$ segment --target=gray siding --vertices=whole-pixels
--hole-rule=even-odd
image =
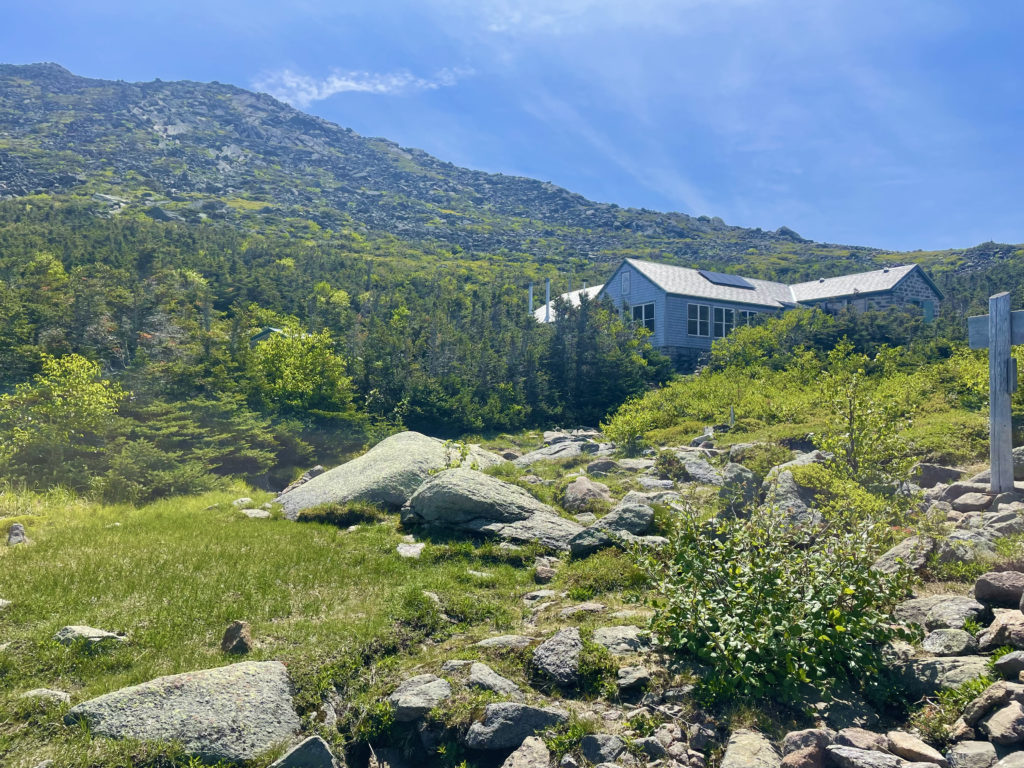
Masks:
[[[666,311],[666,293],[625,261],[604,287],[600,295],[610,297],[616,307],[628,307],[649,303],[655,303],[655,328],[651,340],[652,346],[659,348],[665,345]],[[628,295],[622,295],[622,272],[629,272],[630,291]]]

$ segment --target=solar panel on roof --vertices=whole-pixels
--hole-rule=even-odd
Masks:
[[[756,289],[752,284],[742,277],[735,275],[716,272],[702,269],[697,271],[706,279],[714,284],[751,290]]]

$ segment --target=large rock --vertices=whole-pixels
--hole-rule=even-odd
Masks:
[[[290,750],[278,760],[273,763],[269,768],[340,768],[339,763],[332,753],[328,744],[319,736],[311,736],[300,743]]]
[[[624,655],[643,652],[651,649],[651,637],[650,633],[634,625],[603,626],[594,630],[593,641],[609,650],[613,655]]]
[[[290,681],[285,666],[278,661],[265,662],[244,662],[218,668],[162,677],[101,696],[74,706],[65,718],[70,723],[85,721],[93,734],[112,738],[180,742],[188,753],[210,761],[248,761],[276,744],[291,740],[299,732],[300,720],[293,708]]]
[[[521,746],[517,749],[506,759],[500,768],[547,768],[550,760],[550,753],[542,739],[535,736],[528,736],[523,741]]]
[[[950,768],[991,768],[998,760],[994,746],[988,742],[974,741],[962,741],[953,746],[946,755]]]
[[[990,741],[1002,745],[1017,744],[1024,740],[1024,708],[1019,701],[1011,701],[982,720],[979,728],[988,736]]]
[[[543,709],[512,702],[502,702],[486,705],[482,721],[473,723],[469,729],[465,740],[466,746],[472,749],[489,750],[502,750],[515,749],[521,746],[526,738],[538,732],[566,722],[568,718],[566,713],[553,709]]]
[[[1019,650],[1007,653],[1003,655],[993,663],[994,668],[1005,677],[1016,680],[1021,672],[1024,672],[1024,651]]]
[[[691,458],[681,455],[683,467],[688,481],[707,485],[722,486],[724,481],[722,473],[717,470],[713,466],[703,459],[697,458]]]
[[[1018,650],[1024,650],[1024,615],[1018,610],[998,610],[992,623],[978,635],[978,647],[981,652],[987,652],[1003,647],[1008,646]]]
[[[884,735],[858,727],[851,727],[840,730],[836,735],[834,743],[839,745],[853,747],[866,750],[883,751],[888,750],[888,739]]]
[[[502,676],[485,664],[478,662],[472,662],[467,682],[467,686],[489,690],[504,695],[513,695],[521,692],[519,687],[512,681]]]
[[[584,452],[584,443],[577,441],[566,441],[550,445],[523,455],[512,463],[517,467],[524,468],[539,461],[548,460],[558,460],[577,457]]]
[[[991,612],[986,606],[971,598],[958,595],[936,595],[902,602],[893,610],[893,615],[896,620],[907,625],[916,624],[931,630],[943,628],[962,628],[968,619],[982,623],[991,617]]]
[[[955,468],[926,463],[920,463],[912,467],[910,473],[910,479],[921,488],[932,488],[940,484],[948,484],[958,481],[966,475],[965,471]]]
[[[569,543],[569,548],[574,557],[584,557],[601,548],[632,541],[631,536],[639,536],[648,532],[654,523],[654,511],[649,505],[625,500],[605,516],[574,536]]]
[[[924,568],[935,547],[935,540],[927,536],[910,536],[894,546],[876,560],[872,567],[876,570],[886,573],[895,573],[902,567],[916,572]]]
[[[889,753],[860,749],[851,746],[831,745],[825,749],[830,763],[838,768],[903,768],[905,762],[900,758]]]
[[[999,681],[989,686],[977,697],[969,702],[964,708],[961,718],[967,727],[972,728],[977,725],[980,720],[997,708],[1003,706],[1011,701],[1024,701],[1024,685],[1007,681]]]
[[[395,720],[399,722],[411,722],[423,717],[432,709],[451,696],[452,690],[448,682],[432,674],[425,674],[413,677],[401,683],[387,700],[395,709]]]
[[[579,631],[576,627],[561,630],[536,648],[533,654],[533,666],[539,671],[559,685],[568,687],[577,684],[579,676],[579,658],[583,647]]]
[[[433,476],[418,489],[410,500],[410,512],[419,520],[427,524],[481,535],[494,536],[517,542],[537,541],[557,549],[567,549],[571,538],[584,529],[580,525],[561,517],[550,507],[537,500],[522,488],[473,470],[459,468],[443,471]]]
[[[967,656],[963,657],[947,657],[914,659],[898,664],[896,668],[900,675],[903,686],[911,697],[916,698],[933,695],[939,691],[956,687],[968,681],[985,675],[988,670],[988,662],[986,658],[978,656]]]
[[[730,737],[719,768],[778,768],[781,764],[781,757],[769,739],[758,732],[746,729],[735,731]]]
[[[615,735],[603,733],[585,735],[581,741],[580,747],[582,755],[586,760],[595,765],[603,763],[612,763],[625,751],[626,746],[622,739]]]
[[[890,731],[887,735],[889,743],[889,750],[900,757],[911,762],[933,763],[945,768],[948,764],[942,754],[916,736],[903,731]]]
[[[294,520],[302,510],[322,504],[364,501],[395,509],[401,507],[431,474],[461,460],[459,449],[438,439],[409,431],[390,436],[361,456],[315,477],[275,499],[283,508],[285,516]],[[500,458],[471,445],[465,461],[483,468],[502,462]]]
[[[975,598],[982,602],[998,605],[1019,607],[1024,591],[1024,573],[1017,571],[986,572],[975,581]]]
[[[818,515],[813,505],[817,494],[814,489],[800,485],[791,470],[787,469],[771,475],[763,482],[762,491],[766,504],[777,509],[787,520],[793,523],[809,523],[818,521]]]
[[[976,638],[965,630],[959,629],[937,629],[927,635],[922,642],[922,650],[933,656],[963,656],[978,652],[978,645]]]
[[[580,512],[586,510],[595,504],[600,504],[611,501],[611,496],[608,486],[590,479],[585,476],[579,476],[565,488],[562,503],[563,508],[570,512]]]

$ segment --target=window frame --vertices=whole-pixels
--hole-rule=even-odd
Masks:
[[[736,310],[726,307],[714,306],[712,316],[712,338],[723,338],[729,335],[736,327]],[[729,319],[726,320],[727,315]]]
[[[708,338],[711,334],[711,305],[697,302],[687,301],[687,335],[698,338]],[[705,332],[701,333],[702,325]]]
[[[641,304],[631,305],[631,318],[634,325],[641,325],[648,329],[652,334],[655,332],[655,320],[656,316],[655,307],[655,302],[648,302]],[[636,317],[638,309],[640,312],[640,317]]]

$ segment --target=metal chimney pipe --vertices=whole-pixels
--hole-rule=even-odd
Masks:
[[[534,286],[532,282],[530,282],[528,292],[529,300],[529,311],[532,315],[534,311]]]
[[[551,284],[550,278],[545,278],[545,322],[550,322]]]

